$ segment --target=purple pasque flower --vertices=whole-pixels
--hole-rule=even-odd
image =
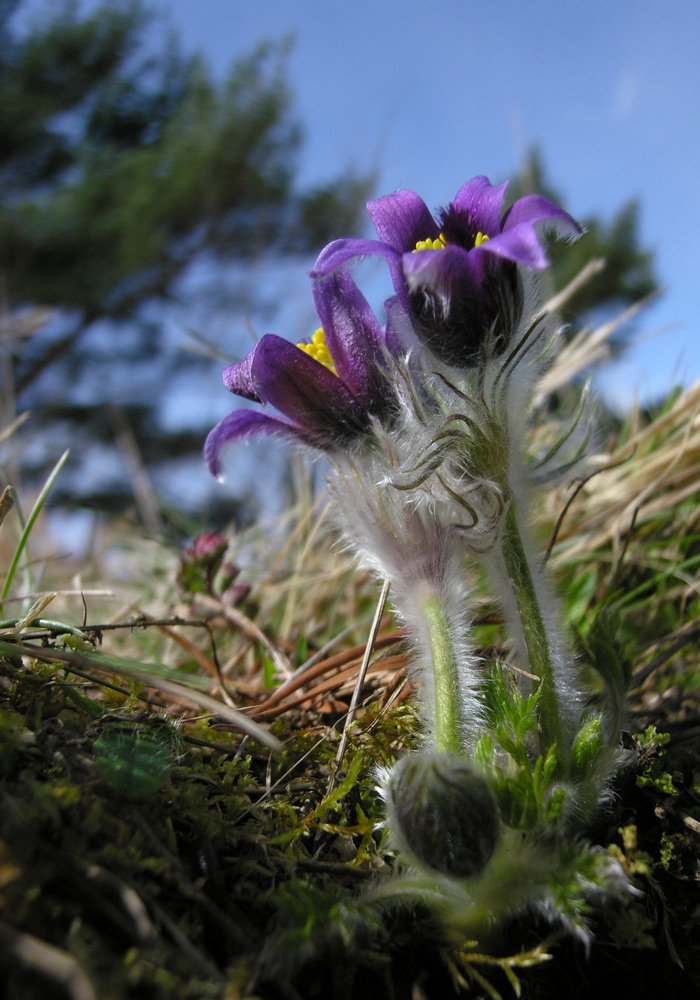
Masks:
[[[553,227],[560,235],[578,236],[583,230],[571,216],[547,199],[538,195],[523,196],[501,216],[502,202],[508,181],[495,187],[482,175],[464,184],[436,222],[422,199],[413,190],[402,190],[368,203],[367,208],[380,240],[348,239],[332,242],[321,252],[311,276],[324,277],[351,258],[367,255],[385,256],[399,301],[410,317],[417,334],[438,359],[460,367],[474,365],[484,356],[503,354],[522,317],[523,297],[521,266],[542,271],[548,264],[536,227]]]
[[[388,417],[393,405],[393,397],[386,378],[386,336],[364,297],[346,270],[341,268],[322,282],[313,282],[314,303],[322,325],[309,343],[294,344],[273,334],[264,335],[243,361],[228,366],[223,373],[224,384],[233,393],[251,401],[274,406],[281,415],[248,408],[234,410],[209,433],[204,448],[205,459],[212,473],[218,476],[222,473],[221,450],[229,442],[264,433],[273,434],[326,451],[345,446],[370,432],[372,416],[381,419]]]

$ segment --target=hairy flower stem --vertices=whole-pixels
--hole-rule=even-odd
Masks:
[[[562,730],[550,644],[528,557],[520,533],[514,501],[512,499],[507,509],[501,539],[503,557],[510,581],[529,661],[530,670],[540,679],[540,694],[538,702],[539,728],[543,755],[555,742],[561,753],[567,753],[562,740]]]
[[[460,737],[460,710],[458,665],[449,626],[449,619],[444,599],[439,595],[432,593],[422,599],[422,609],[427,627],[433,663],[435,694],[435,747],[437,751],[459,753],[463,750]]]

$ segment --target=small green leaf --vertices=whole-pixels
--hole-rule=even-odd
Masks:
[[[129,799],[141,799],[161,789],[168,781],[177,747],[177,737],[172,727],[167,727],[170,732],[153,732],[114,730],[105,732],[94,744],[96,766],[102,776],[116,792]]]
[[[274,688],[278,683],[276,676],[277,672],[277,668],[275,663],[271,656],[264,654],[262,659],[263,675],[263,683],[266,688]]]
[[[328,794],[314,810],[309,817],[309,819],[315,819],[323,815],[326,811],[334,806],[339,802],[355,787],[364,759],[363,751],[359,751],[351,762],[344,780]]]
[[[577,735],[572,752],[572,762],[575,773],[580,777],[584,777],[594,766],[600,755],[605,749],[605,739],[603,734],[600,716],[594,716],[585,722]]]

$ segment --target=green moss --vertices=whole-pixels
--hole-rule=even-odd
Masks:
[[[26,744],[26,737],[31,738],[31,732],[25,728],[23,717],[6,704],[0,704],[0,777],[9,777],[14,771],[20,752]]]
[[[639,739],[641,746],[646,747],[648,762],[636,779],[637,785],[641,788],[647,788],[656,790],[664,795],[677,796],[679,792],[675,785],[671,773],[663,768],[664,749],[670,738],[668,734],[657,732],[654,726],[649,726]]]

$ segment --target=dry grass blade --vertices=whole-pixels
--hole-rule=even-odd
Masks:
[[[558,313],[567,302],[606,267],[606,261],[602,258],[594,258],[585,265],[581,270],[562,290],[551,297],[543,306],[543,310],[550,313]]]
[[[21,933],[3,923],[0,927],[0,945],[7,956],[13,956],[29,972],[42,978],[46,983],[47,989],[56,990],[56,995],[62,995],[72,1000],[96,1000],[96,996],[88,978],[76,959],[67,952],[26,933]]]
[[[621,442],[611,454],[595,456],[590,463],[600,469],[595,478],[585,487],[568,520],[559,533],[560,552],[565,547],[567,559],[578,557],[615,539],[624,537],[634,519],[637,529],[657,519],[700,491],[700,381],[682,392],[670,410],[660,414],[628,439]],[[563,505],[562,493],[551,497],[551,504]]]
[[[534,407],[539,407],[547,396],[570,386],[586,371],[594,366],[603,364],[612,357],[613,351],[610,342],[615,333],[623,326],[642,311],[661,291],[657,291],[639,302],[635,303],[612,320],[595,328],[585,327],[574,336],[571,341],[560,348],[551,366],[542,379],[534,399]],[[554,301],[560,300],[558,295]]]
[[[11,487],[7,486],[3,491],[2,495],[0,495],[0,525],[1,527],[7,515],[13,507],[13,501]]]
[[[285,677],[290,677],[293,673],[293,669],[288,659],[284,654],[265,634],[258,625],[238,609],[225,604],[216,598],[204,594],[198,596],[197,605],[208,611],[221,616],[233,625],[249,638],[262,643],[270,655],[278,671]]]
[[[253,714],[268,714],[270,710],[284,699],[317,678],[337,670],[347,664],[360,660],[365,654],[367,647],[366,643],[348,649],[311,665],[304,672],[297,672],[261,703],[251,710]],[[401,641],[406,633],[400,630],[376,639],[374,643],[374,650],[384,649]],[[345,672],[351,676],[357,668],[353,666],[349,671]]]
[[[10,439],[19,428],[29,419],[30,413],[29,411],[25,411],[13,420],[4,430],[0,431],[0,444],[1,444]]]
[[[333,787],[345,753],[350,727],[354,719],[360,693],[366,676],[374,646],[381,623],[390,587],[390,581],[384,580],[383,585],[368,638],[365,652],[357,679],[350,706],[346,719],[340,743],[336,757],[336,769],[331,776],[328,788],[328,795]]]
[[[295,697],[261,711],[261,706],[257,706],[249,713],[268,719],[279,717],[289,710],[299,706],[310,706],[329,693],[341,698],[355,690],[361,664],[356,663],[350,667],[337,673]],[[380,674],[391,680],[396,672],[406,667],[410,661],[410,657],[406,655],[387,656],[383,655],[370,662],[366,672],[370,674]],[[340,704],[336,706],[345,709],[345,705]]]
[[[155,534],[162,534],[163,526],[158,498],[143,460],[137,440],[122,407],[112,403],[110,413],[115,432],[115,439],[128,473],[129,482],[139,515],[147,527]]]
[[[0,630],[0,634],[5,635],[18,635],[28,627],[37,619],[41,617],[43,611],[54,599],[56,595],[54,592],[43,596],[36,600],[27,613],[13,625],[7,628]]]
[[[141,679],[148,684],[179,700],[194,702],[199,707],[217,716],[223,717],[247,735],[273,750],[282,750],[282,743],[266,729],[239,711],[202,692],[192,691],[185,686],[168,681],[162,678],[150,679],[147,674],[142,674]]]
[[[30,645],[0,641],[0,654],[9,657],[20,655],[47,662],[65,664],[69,669],[73,667],[83,671],[95,671],[129,677],[139,680],[149,687],[162,691],[180,702],[190,702],[213,714],[224,718],[246,734],[273,750],[281,749],[280,741],[260,725],[241,712],[200,690],[196,690],[189,685],[197,683],[201,685],[202,679],[195,676],[187,678],[188,684],[178,683],[169,679],[157,664],[143,664],[122,658],[93,653],[77,653],[38,648]]]

